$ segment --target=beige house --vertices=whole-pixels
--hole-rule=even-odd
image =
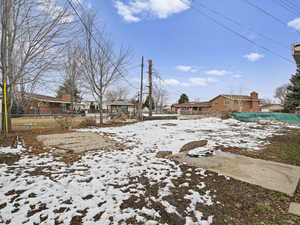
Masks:
[[[268,104],[261,106],[261,111],[264,112],[280,112],[284,110],[284,107],[280,104]]]

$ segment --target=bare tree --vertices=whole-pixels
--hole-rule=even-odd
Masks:
[[[119,80],[123,77],[126,72],[126,67],[129,63],[129,51],[122,48],[115,54],[113,46],[111,42],[106,38],[104,34],[100,34],[96,32],[95,15],[88,14],[85,19],[84,26],[84,39],[85,45],[82,52],[81,57],[82,63],[83,73],[89,85],[93,95],[97,96],[99,101],[100,111],[100,124],[103,124],[103,99],[106,92],[109,87],[115,82]]]
[[[16,91],[21,92],[21,99],[24,99],[25,90],[32,90],[38,83],[40,78],[49,71],[57,69],[61,60],[60,56],[70,35],[66,35],[74,24],[73,17],[66,4],[59,0],[55,1],[47,0],[1,0],[0,4],[1,12],[0,16],[1,24],[1,71],[2,81],[8,83],[8,104],[11,109]]]
[[[129,91],[127,87],[121,87],[123,86],[110,90],[109,89],[105,95],[105,98],[106,100],[111,102],[117,100],[122,100],[127,99],[129,95]]]
[[[262,99],[261,102],[263,105],[272,104],[275,102],[271,99],[267,98],[264,99]]]
[[[155,107],[156,113],[161,112],[163,108],[163,107],[166,103],[168,97],[168,93],[166,89],[165,90],[166,86],[165,87],[164,82],[161,80],[159,79],[155,81],[153,85],[153,96]]]
[[[276,88],[274,97],[278,99],[280,102],[280,104],[284,104],[286,95],[287,95],[288,91],[288,87],[289,85],[287,84],[285,84],[281,86],[277,88]]]
[[[78,87],[78,83],[81,79],[80,62],[79,60],[80,56],[80,47],[75,45],[69,45],[65,62],[63,66],[64,70],[63,80],[63,84],[57,92],[61,91],[63,93],[58,93],[58,95],[66,94],[70,96],[71,106],[71,110],[74,110],[75,106],[75,103],[79,101],[80,95],[79,97],[80,92]]]

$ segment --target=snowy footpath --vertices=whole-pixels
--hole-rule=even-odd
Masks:
[[[0,156],[9,153],[20,155],[20,159],[11,165],[0,164],[0,224],[10,224],[14,225],[27,224],[43,224],[47,225],[62,224],[88,224],[146,224],[150,225],[161,224],[167,224],[208,225],[213,223],[214,217],[205,210],[201,210],[221,203],[214,200],[214,190],[207,189],[204,179],[208,176],[206,170],[199,168],[191,168],[184,170],[173,162],[166,159],[161,159],[154,157],[158,151],[167,151],[178,152],[183,145],[191,141],[200,140],[208,140],[208,147],[212,148],[216,146],[238,147],[250,150],[258,150],[266,143],[265,138],[281,132],[282,126],[276,125],[261,126],[255,123],[243,123],[232,119],[226,120],[208,118],[199,120],[153,121],[144,122],[122,127],[87,129],[79,130],[85,132],[109,133],[114,139],[136,147],[130,150],[106,152],[96,151],[86,153],[80,160],[70,165],[61,162],[49,154],[34,156],[26,154],[26,150],[20,147],[16,149],[6,148],[0,148]]]

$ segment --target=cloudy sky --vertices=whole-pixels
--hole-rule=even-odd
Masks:
[[[186,92],[191,99],[207,100],[221,93],[234,94],[247,94],[254,90],[258,92],[263,98],[272,98],[274,89],[280,85],[287,83],[295,68],[291,54],[291,44],[300,40],[300,2],[290,0],[285,2],[270,0],[196,0],[192,1],[188,0],[86,0],[82,3],[94,8],[105,24],[107,30],[116,44],[130,47],[134,52],[133,63],[128,78],[133,86],[138,87],[139,70],[137,66],[140,62],[141,56],[153,60],[153,66],[164,80],[169,92],[171,102],[176,100],[181,92]]]

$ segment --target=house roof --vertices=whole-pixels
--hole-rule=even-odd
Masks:
[[[224,97],[231,100],[242,101],[260,101],[259,99],[251,98],[251,96],[243,95],[233,95],[221,94],[210,100],[210,102],[214,100],[219,97]]]
[[[70,101],[66,101],[59,98],[54,97],[50,96],[43,95],[37,94],[26,94],[26,96],[27,98],[36,100],[44,102],[62,103],[71,103]]]
[[[182,108],[193,107],[210,107],[211,105],[211,103],[209,102],[188,102],[190,103],[177,104],[173,104],[172,107]]]
[[[266,105],[262,105],[261,107],[266,108],[276,106],[283,107],[283,105],[279,104],[264,104]]]
[[[118,100],[116,101],[112,101],[114,102],[107,103],[107,106],[133,106],[135,105],[131,103],[126,100]]]

